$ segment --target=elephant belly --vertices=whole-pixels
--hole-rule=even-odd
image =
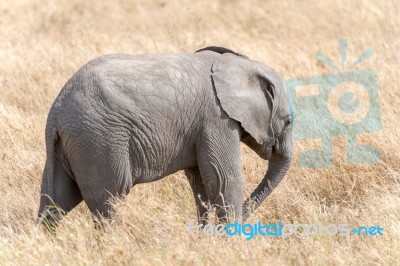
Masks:
[[[180,170],[191,168],[197,165],[197,160],[194,145],[190,145],[188,144],[183,146],[177,145],[176,146],[170,145],[166,145],[166,143],[154,144],[148,146],[144,145],[145,141],[137,139],[135,140],[131,140],[130,149],[131,156],[130,161],[132,168],[132,175],[134,179],[134,183],[143,183],[152,182],[174,173]]]

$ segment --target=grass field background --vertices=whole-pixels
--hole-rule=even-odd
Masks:
[[[208,0],[195,2],[182,0],[128,1],[80,1],[76,0],[60,1],[16,0],[0,1],[0,265],[105,265],[126,264],[209,265],[214,264],[239,265],[247,263],[342,265],[349,264],[397,264],[400,256],[400,132],[400,91],[399,87],[400,65],[400,1],[343,1],[246,1]],[[45,160],[44,131],[48,110],[63,85],[80,66],[97,56],[109,53],[151,53],[190,52],[209,45],[225,46],[271,66],[287,79],[332,73],[332,69],[327,68],[315,60],[315,54],[320,50],[337,65],[341,65],[337,40],[341,38],[348,38],[347,62],[352,64],[366,49],[371,49],[375,55],[354,69],[374,69],[377,74],[383,129],[377,132],[359,135],[359,141],[377,147],[382,157],[381,164],[346,164],[346,138],[337,136],[333,140],[333,155],[334,167],[330,169],[303,169],[296,166],[298,156],[301,151],[318,146],[318,142],[295,142],[294,162],[287,175],[275,191],[251,217],[248,222],[319,223],[323,224],[378,225],[384,227],[384,237],[330,237],[324,236],[310,237],[299,234],[283,240],[279,238],[257,237],[248,242],[244,238],[192,237],[187,236],[187,223],[196,217],[194,201],[187,180],[181,172],[154,183],[135,186],[125,202],[118,202],[116,225],[102,233],[95,230],[86,206],[82,203],[63,220],[55,236],[51,237],[34,227],[38,207],[41,178]],[[266,162],[243,145],[242,160],[246,181],[246,196],[252,191],[264,174]]]

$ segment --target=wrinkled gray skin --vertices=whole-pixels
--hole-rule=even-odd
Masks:
[[[108,202],[112,196],[125,196],[134,185],[158,180],[179,170],[185,170],[195,197],[199,222],[207,220],[207,206],[217,206],[217,216],[224,221],[232,213],[237,220],[246,219],[253,210],[259,206],[283,178],[289,167],[292,153],[291,122],[284,82],[280,76],[267,66],[224,48],[210,46],[195,53],[152,55],[108,55],[100,57],[83,66],[66,84],[55,101],[49,113],[46,129],[46,148],[47,158],[43,175],[38,224],[45,219],[54,225],[60,215],[53,206],[57,206],[66,214],[84,199],[93,215],[111,218],[112,209]],[[265,176],[247,201],[243,203],[244,178],[240,160],[240,141],[245,143],[262,158],[270,162]]]

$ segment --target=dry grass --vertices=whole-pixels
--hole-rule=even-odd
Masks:
[[[244,264],[248,262],[286,264],[397,264],[400,256],[400,169],[399,134],[400,108],[400,95],[398,78],[400,74],[400,6],[398,1],[255,1],[201,1],[156,0],[149,3],[145,1],[49,1],[44,7],[44,2],[32,0],[17,0],[0,2],[0,158],[0,265],[72,265],[157,264]],[[352,62],[366,49],[371,48],[375,54],[357,69],[373,68],[377,71],[383,126],[381,131],[360,136],[361,140],[378,148],[383,158],[382,163],[370,165],[352,165],[345,163],[345,138],[334,138],[334,169],[303,169],[296,167],[296,160],[285,179],[258,211],[251,217],[250,221],[276,222],[329,223],[357,225],[381,225],[384,229],[384,237],[308,237],[297,235],[284,240],[259,236],[248,242],[242,238],[189,237],[186,232],[188,220],[195,218],[194,200],[185,177],[179,173],[155,183],[136,186],[125,202],[119,202],[117,224],[102,235],[94,229],[87,207],[83,203],[64,219],[54,238],[34,229],[34,223],[38,205],[41,174],[44,164],[44,127],[48,109],[65,82],[83,64],[94,57],[107,53],[152,53],[190,51],[212,44],[231,48],[273,67],[287,78],[308,76],[331,72],[313,59],[319,49],[339,65],[337,40],[343,37],[349,38],[348,57]],[[242,159],[246,180],[246,195],[253,189],[264,173],[265,163],[251,151],[243,147]],[[295,160],[301,150],[311,147],[314,143],[295,142]]]

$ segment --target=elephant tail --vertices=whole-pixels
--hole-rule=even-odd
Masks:
[[[42,179],[42,183],[40,199],[40,203],[36,225],[39,226],[47,219],[50,212],[49,210],[55,205],[54,198],[55,200],[54,189],[54,176],[55,170],[56,148],[56,143],[58,138],[58,134],[56,126],[56,120],[51,117],[52,112],[50,112],[47,122],[46,127],[45,133],[46,155],[46,160]]]
[[[44,181],[46,181],[47,191],[42,192],[46,193],[49,200],[49,205],[54,205],[54,173],[56,154],[56,144],[58,137],[58,133],[56,125],[55,119],[52,120],[50,114],[46,126],[45,134],[46,154],[47,159],[46,159],[44,175]]]

